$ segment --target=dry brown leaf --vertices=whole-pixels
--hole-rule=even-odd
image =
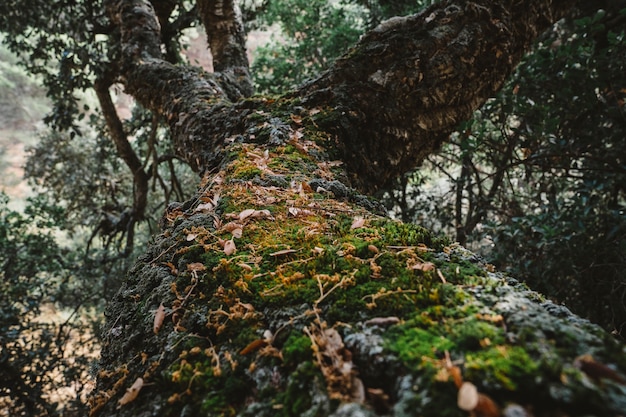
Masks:
[[[247,209],[240,212],[238,216],[239,220],[243,220],[253,215],[256,210],[254,209]]]
[[[252,216],[253,218],[262,219],[266,219],[264,218],[272,219],[272,217],[270,211],[266,209],[262,210],[254,210],[253,214],[252,212]]]
[[[459,389],[458,394],[457,403],[459,408],[465,411],[473,411],[478,404],[479,399],[478,396],[478,391],[476,386],[470,382],[464,382]]]
[[[136,399],[144,383],[143,379],[140,377],[135,380],[135,381],[130,388],[126,391],[124,395],[118,402],[118,404],[120,407],[133,401]]]
[[[368,320],[364,323],[367,327],[367,325],[374,326],[382,326],[382,327],[394,325],[399,323],[400,321],[399,317],[393,316],[390,316],[386,317],[376,317]]]
[[[228,257],[236,252],[236,246],[233,239],[225,241],[224,246],[224,252]]]
[[[433,263],[429,262],[425,262],[421,263],[422,262],[418,262],[410,266],[410,269],[415,270],[419,270],[427,272],[435,269],[435,265]]]
[[[193,272],[200,272],[206,270],[206,266],[204,264],[197,262],[193,263],[191,263],[187,265],[187,267],[188,271]]]
[[[374,245],[370,244],[369,246],[368,244],[368,250],[373,253],[376,254],[380,253],[379,252],[379,249]]]
[[[290,117],[293,122],[297,124],[301,124],[302,122],[302,117],[298,115],[292,114],[291,113]]]
[[[254,269],[251,266],[245,263],[242,262],[237,264],[239,267],[249,272],[250,272]]]
[[[295,217],[299,214],[300,210],[300,209],[293,207],[289,207],[288,209],[288,213],[293,216]]]
[[[241,228],[237,228],[233,230],[232,233],[233,238],[237,238],[238,239],[242,237],[243,230]]]
[[[155,312],[153,327],[154,334],[158,334],[159,331],[162,325],[166,315],[165,310],[163,303],[161,303]]]
[[[239,223],[233,222],[229,222],[222,226],[222,230],[224,230],[228,232],[231,232],[236,229],[242,229],[243,227],[243,225]]]
[[[191,233],[186,236],[186,241],[193,241],[198,235],[199,234]]]
[[[212,211],[214,207],[212,203],[210,202],[206,202],[208,203],[199,204],[194,210],[194,212]]]
[[[355,229],[363,227],[365,223],[365,219],[362,217],[355,217],[353,220],[353,222],[350,229]]]
[[[246,355],[268,345],[268,342],[264,339],[256,339],[250,343],[239,352],[242,355]]]
[[[278,251],[271,253],[270,252],[270,256],[279,256],[283,255],[297,252],[297,250],[291,249],[286,249]]]
[[[324,251],[324,249],[316,246],[316,248],[315,246],[313,250],[312,248],[312,252],[316,255],[319,255],[323,253]]]

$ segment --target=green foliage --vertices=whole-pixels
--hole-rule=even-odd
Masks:
[[[256,78],[258,92],[279,93],[312,77],[327,67],[337,57],[356,41],[365,28],[365,10],[346,1],[335,2],[298,0],[280,0],[269,2],[267,9],[260,18],[265,25],[279,27],[280,31],[273,35],[271,43],[258,49],[252,68]]]
[[[89,326],[76,320],[73,314],[56,322],[51,320],[62,294],[71,278],[68,274],[68,265],[72,262],[71,253],[56,243],[54,225],[59,224],[63,213],[56,208],[47,207],[41,201],[33,200],[23,215],[8,208],[8,197],[0,195],[0,364],[3,370],[3,377],[0,383],[0,404],[11,416],[58,415],[73,412],[85,413],[85,406],[79,397],[87,391],[86,381],[90,357],[68,357],[64,350],[79,346],[86,349],[93,343],[88,333]],[[66,293],[65,301],[71,298]],[[74,390],[66,391],[71,385]]]
[[[398,1],[374,0],[308,1],[304,0],[280,0],[267,2],[266,7],[257,11],[255,25],[273,30],[271,41],[256,51],[252,67],[258,92],[275,94],[281,93],[314,77],[330,65],[356,42],[361,34],[377,25],[383,20],[394,16],[414,13],[433,3],[433,0],[402,0]]]
[[[524,279],[534,288],[560,302],[564,302],[578,313],[619,333],[626,323],[626,282],[623,272],[626,266],[626,171],[624,163],[626,156],[624,113],[626,49],[623,12],[601,10],[575,21],[564,21],[543,37],[496,98],[490,101],[454,134],[439,156],[432,157],[419,173],[413,173],[402,180],[397,189],[388,192],[389,206],[395,205],[403,219],[416,221],[432,229],[455,235],[458,241],[481,251],[499,266]]]

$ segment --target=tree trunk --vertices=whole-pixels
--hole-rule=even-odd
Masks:
[[[385,185],[437,149],[453,128],[498,89],[535,36],[571,7],[568,1],[446,1],[415,16],[392,19],[369,33],[328,72],[293,93],[280,98],[248,97],[249,85],[238,51],[222,42],[239,42],[229,1],[203,2],[204,21],[226,21],[212,43],[223,52],[219,73],[207,74],[165,62],[160,56],[158,19],[146,0],[107,1],[111,21],[120,28],[120,45],[126,88],[140,103],[163,116],[170,126],[178,153],[203,177],[196,196],[164,213],[163,229],[132,270],[108,308],[98,382],[91,400],[92,416],[282,416],[467,415],[457,406],[484,416],[498,416],[508,407],[507,415],[618,415],[626,405],[626,356],[621,346],[599,328],[545,300],[514,280],[496,272],[471,253],[416,226],[387,219],[378,204],[364,195]]]

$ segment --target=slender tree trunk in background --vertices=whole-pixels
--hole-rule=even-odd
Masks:
[[[610,386],[619,389],[626,360],[621,349],[606,333],[491,270],[472,254],[417,227],[384,218],[377,203],[366,197],[434,152],[456,126],[499,89],[534,38],[572,7],[566,1],[445,1],[415,16],[391,19],[369,33],[324,75],[282,98],[251,97],[249,76],[241,47],[242,35],[233,1],[199,1],[203,22],[217,27],[207,29],[220,73],[208,74],[168,63],[161,58],[158,19],[147,0],[106,1],[111,21],[120,28],[120,45],[125,88],[143,105],[161,115],[169,124],[177,152],[203,177],[196,197],[164,213],[164,230],[137,263],[108,307],[98,384],[91,400],[92,416],[273,415],[465,415],[455,405],[459,394],[462,408],[495,417],[508,402],[538,413],[566,412],[572,416],[602,407],[606,415],[616,414],[625,397],[579,381],[595,377],[588,369],[606,367]]]

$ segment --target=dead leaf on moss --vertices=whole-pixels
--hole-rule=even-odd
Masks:
[[[353,220],[353,222],[350,228],[351,230],[356,229],[363,227],[365,223],[365,219],[362,217],[355,217]]]
[[[278,251],[271,253],[270,252],[270,256],[274,256],[275,257],[293,253],[296,253],[297,251],[298,250],[290,249],[286,249]]]
[[[435,269],[435,265],[431,262],[416,262],[409,265],[409,269],[414,270],[418,270],[426,272],[431,271]]]
[[[199,204],[194,210],[194,212],[206,212],[211,211],[214,209],[214,205],[210,202],[206,202],[206,203]]]
[[[125,405],[135,400],[144,384],[143,378],[139,377],[135,381],[132,385],[126,392],[122,398],[118,402],[118,406],[120,407]]]
[[[368,320],[364,322],[364,325],[369,326],[379,326],[384,327],[393,325],[397,324],[401,321],[398,317],[394,316],[390,316],[388,317],[376,317]]]
[[[191,263],[187,265],[187,270],[191,272],[199,272],[204,271],[206,270],[206,266],[204,264],[197,262],[193,263]]]
[[[239,220],[244,220],[249,217],[253,215],[256,210],[254,209],[247,209],[240,212],[238,216]]]
[[[457,404],[459,408],[465,411],[473,411],[478,404],[478,390],[476,386],[470,382],[463,382],[458,392]]]
[[[246,355],[260,349],[268,344],[268,342],[264,339],[256,339],[250,343],[239,352],[242,355]]]
[[[155,312],[153,327],[154,334],[158,334],[159,331],[162,325],[166,315],[165,310],[163,303],[161,303]]]
[[[223,250],[226,255],[229,256],[235,253],[236,251],[236,246],[233,239],[231,239],[224,242],[224,248]]]
[[[290,117],[293,122],[297,124],[301,124],[302,122],[302,117],[298,115],[292,114],[291,113]]]
[[[236,265],[238,266],[244,270],[250,272],[254,269],[249,265],[245,263],[241,262]]]
[[[241,228],[237,228],[233,230],[232,233],[233,238],[237,238],[238,239],[242,237],[243,231]]]

